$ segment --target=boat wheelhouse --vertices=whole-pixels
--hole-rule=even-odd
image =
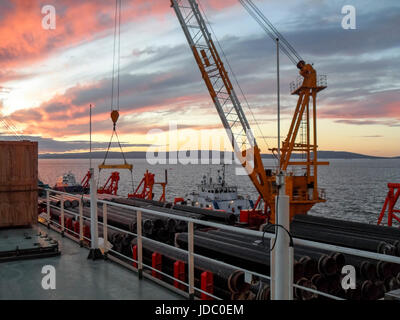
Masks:
[[[201,182],[197,187],[197,191],[188,194],[186,198],[186,203],[191,206],[234,213],[234,214],[239,215],[241,210],[248,210],[254,208],[254,202],[247,196],[238,195],[238,187],[236,186],[228,185],[225,180],[225,164],[222,170],[218,170],[216,182],[214,182],[210,174],[204,175]]]

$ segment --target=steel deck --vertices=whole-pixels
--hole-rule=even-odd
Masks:
[[[53,239],[58,241],[61,255],[59,256],[40,259],[5,262],[0,264],[0,299],[6,300],[13,299],[32,299],[36,300],[53,299],[75,299],[80,300],[84,299],[117,300],[172,300],[183,299],[183,297],[147,279],[139,280],[137,274],[113,262],[101,260],[93,261],[87,259],[89,251],[71,240],[63,237],[59,234],[42,226],[33,226],[33,230],[26,229],[0,230],[0,239],[8,237],[9,239],[25,233],[38,234],[38,233],[47,234]],[[41,273],[44,265],[53,265],[56,270],[56,290],[44,290],[41,285],[42,279],[45,275]],[[15,240],[8,240],[8,246],[14,245]],[[1,241],[1,242],[5,247],[5,242]]]

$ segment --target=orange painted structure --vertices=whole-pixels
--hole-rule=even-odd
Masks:
[[[81,184],[83,188],[90,188],[90,182],[91,174],[90,169],[82,180],[81,183]]]
[[[318,189],[318,166],[325,165],[329,165],[329,162],[323,162],[318,160],[317,128],[317,93],[327,88],[325,75],[318,78],[316,72],[311,65],[303,63],[299,63],[300,74],[303,78],[303,82],[299,81],[291,84],[292,95],[297,95],[299,96],[288,134],[281,147],[280,160],[280,170],[287,172],[290,166],[293,173],[286,176],[286,192],[290,198],[290,214],[292,219],[297,214],[305,214],[317,203],[326,202],[324,191]],[[292,154],[302,155],[302,159],[299,161],[292,160]],[[274,153],[278,149],[272,149]]]
[[[385,201],[382,210],[378,219],[378,225],[380,225],[381,224],[387,210],[388,216],[387,225],[392,227],[393,223],[393,219],[394,219],[399,222],[400,222],[400,218],[394,213],[400,213],[400,209],[395,209],[396,204],[398,201],[400,197],[400,184],[390,183],[388,185],[389,190]]]
[[[328,162],[319,162],[317,158],[317,93],[326,88],[326,77],[320,76],[317,82],[317,73],[310,64],[298,65],[303,80],[291,90],[293,95],[299,95],[296,109],[288,135],[282,146],[280,157],[282,161],[280,167],[274,172],[265,169],[262,160],[260,149],[253,134],[224,64],[216,48],[210,31],[197,2],[193,0],[171,0],[171,6],[175,11],[210,95],[220,117],[222,123],[227,132],[234,151],[264,203],[264,212],[269,218],[269,222],[275,223],[275,197],[279,191],[276,185],[276,174],[283,170],[287,171],[286,180],[286,193],[290,198],[290,218],[297,214],[306,214],[314,204],[325,201],[323,192],[318,191],[317,177],[319,165],[328,165]],[[292,153],[302,153],[305,158],[300,161],[291,161]],[[290,165],[293,169],[290,173],[288,169]],[[311,114],[313,121],[311,125]],[[301,172],[297,172],[299,167]]]
[[[97,191],[98,194],[102,194],[117,195],[118,190],[119,186],[119,181],[120,179],[119,172],[112,172],[110,176],[105,183],[104,186],[100,187]],[[81,184],[84,189],[89,189],[90,187],[90,182],[91,174],[90,169],[82,180]]]
[[[100,194],[106,194],[113,195],[117,195],[120,177],[119,174],[119,172],[112,172],[112,173],[104,185],[104,186],[99,188],[97,192]]]
[[[160,198],[159,199],[160,202],[165,202],[166,200],[166,186],[168,182],[167,175],[167,171],[165,171],[165,182],[155,182],[155,174],[150,173],[147,169],[145,174],[143,178],[136,189],[133,194],[129,194],[127,198],[136,198],[140,199],[153,200],[154,195],[153,191],[154,185],[160,185],[162,188],[162,193]]]

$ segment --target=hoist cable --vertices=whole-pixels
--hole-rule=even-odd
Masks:
[[[111,110],[119,110],[119,91],[120,57],[120,36],[121,14],[121,0],[116,0],[115,4],[114,27],[114,34],[113,57],[112,80],[111,105]],[[114,103],[114,95],[116,90],[117,92],[117,102],[115,107]],[[118,50],[117,47],[117,41],[118,43]],[[117,82],[116,79],[116,73],[117,75]]]
[[[275,42],[278,37],[270,31],[260,19],[248,6],[248,5],[241,0],[238,1],[240,1],[242,5],[250,15],[264,30],[270,37]],[[284,46],[280,43],[279,46],[281,51],[290,59],[292,63],[296,65],[297,63],[296,59],[290,54]]]
[[[125,165],[128,164],[121,144],[117,133],[116,126],[117,121],[119,116],[120,100],[120,78],[121,36],[121,28],[122,6],[122,0],[116,0],[115,3],[114,26],[114,33],[113,56],[112,78],[111,99],[111,115],[113,122],[113,131],[105,155],[104,159],[102,164],[105,165],[107,159],[109,154],[114,136],[116,137],[118,145],[120,149]],[[133,172],[130,168],[131,175],[132,189],[134,190]],[[116,112],[116,119],[113,118],[113,113]],[[101,172],[102,168],[99,168],[99,173]]]
[[[262,131],[258,122],[255,117],[255,116],[245,95],[244,92],[239,83],[235,73],[233,69],[228,60],[224,50],[216,35],[208,18],[200,2],[199,3],[199,7],[214,37],[228,67],[242,96],[249,111],[258,130],[261,135],[260,137],[261,137],[266,145],[267,149],[269,149],[269,145],[265,137],[262,133]]]
[[[21,136],[20,136],[15,128],[13,128],[7,120],[6,118],[2,118],[1,120],[4,126],[9,132],[10,133],[14,135],[17,139],[22,140],[23,140]]]
[[[298,60],[303,60],[302,58],[289,42],[287,40],[275,27],[256,5],[254,4],[253,0],[246,0],[258,15],[273,31],[277,36],[281,42],[283,42],[288,49]]]
[[[117,96],[117,107],[119,111],[120,103],[120,65],[121,47],[121,5],[122,1],[120,0],[119,0],[119,6],[118,25],[118,67],[117,71],[118,75],[118,82],[117,87],[118,91]]]
[[[293,47],[287,40],[274,26],[265,16],[260,9],[256,6],[252,0],[238,0],[241,4],[252,17],[264,30],[271,38],[275,42],[277,38],[280,41],[279,46],[280,50],[291,60],[293,64],[297,65],[298,62],[303,59]]]
[[[298,61],[303,60],[302,58],[289,42],[287,40],[275,27],[256,5],[254,3],[252,0],[244,0],[247,1],[260,18],[267,24],[281,42],[285,43],[284,44],[291,53],[296,57]]]
[[[23,140],[24,137],[18,133],[20,131],[16,126],[11,118],[7,117],[5,117],[5,119],[12,129],[17,135],[19,138],[19,139]]]

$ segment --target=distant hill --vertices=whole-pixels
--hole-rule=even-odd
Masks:
[[[379,157],[360,154],[342,151],[319,151],[317,156],[321,159],[400,159],[400,157]],[[91,155],[88,153],[64,153],[62,154],[40,154],[39,157],[41,159],[88,159]],[[146,159],[146,152],[126,152],[125,154],[126,158],[133,159]],[[105,152],[92,152],[92,159],[104,159],[105,155]],[[121,154],[117,152],[110,152],[108,156],[109,159],[121,159]],[[262,157],[264,159],[272,159],[274,155],[270,154],[263,154]],[[301,156],[298,154],[293,154],[292,158],[298,158]],[[200,156],[200,151],[193,151],[198,153]],[[209,155],[211,158],[211,151],[209,151]],[[167,152],[167,158],[169,158],[169,154]]]
[[[318,156],[319,158],[330,159],[391,159],[393,158],[387,157],[380,157],[367,155],[342,151],[320,151],[318,152]]]
[[[42,159],[89,159],[90,157],[90,153],[66,153],[54,154],[48,153],[46,154],[39,154],[39,158]],[[124,157],[131,159],[145,159],[146,157],[146,152],[126,152]],[[104,159],[105,155],[105,152],[101,151],[102,152],[92,152],[91,157],[94,159]],[[109,152],[108,157],[110,159],[118,159],[122,158],[121,153],[117,152]]]

